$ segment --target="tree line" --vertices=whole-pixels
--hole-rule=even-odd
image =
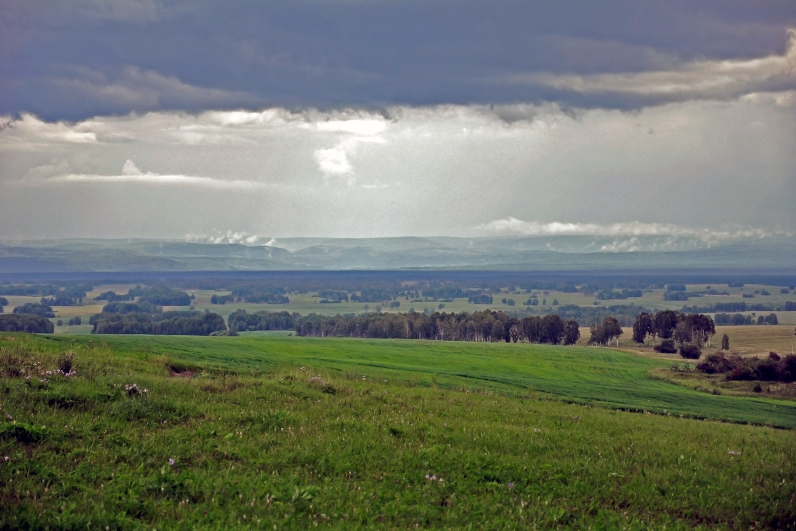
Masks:
[[[557,315],[531,316],[519,319],[499,311],[484,310],[471,313],[437,313],[427,314],[414,312],[390,314],[373,313],[360,315],[346,314],[333,317],[315,314],[302,316],[297,313],[263,311],[251,314],[242,309],[230,314],[228,321],[229,328],[240,331],[251,330],[295,330],[298,336],[313,337],[345,337],[415,339],[490,342],[525,342],[572,345],[580,339],[579,325],[575,320],[565,321]]]
[[[750,315],[746,315],[739,313],[732,314],[720,313],[716,313],[714,319],[716,325],[723,326],[728,326],[751,325],[755,324],[762,325],[775,325],[779,324],[777,315],[773,312],[766,316],[761,315],[756,318]]]
[[[224,319],[218,314],[206,312],[164,312],[160,314],[138,313],[103,313],[92,316],[93,334],[142,334],[165,335],[190,335],[207,336],[213,333],[226,330]]]
[[[0,331],[11,332],[42,333],[53,333],[54,329],[53,323],[45,317],[34,314],[4,314],[0,316]]]

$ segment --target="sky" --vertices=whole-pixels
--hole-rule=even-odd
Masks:
[[[0,240],[59,238],[164,238],[260,242],[272,237],[335,237],[545,235],[713,235],[726,239],[796,233],[796,4],[792,0],[646,1],[301,0],[258,2],[193,0],[40,0],[5,0],[0,3]]]

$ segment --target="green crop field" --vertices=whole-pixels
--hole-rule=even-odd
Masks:
[[[777,427],[796,428],[796,403],[758,398],[754,399],[712,395],[650,378],[648,373],[657,367],[669,367],[681,360],[675,356],[674,361],[595,347],[568,347],[528,344],[484,343],[289,337],[282,334],[232,337],[112,336],[77,337],[78,344],[85,344],[92,339],[120,352],[145,352],[168,357],[182,363],[240,370],[268,370],[287,365],[296,367],[310,366],[340,374],[356,374],[364,377],[439,386],[447,389],[486,390],[516,396],[540,393],[564,400],[616,408],[770,425]],[[71,345],[72,338],[58,335],[50,339],[65,346]]]
[[[707,395],[649,379],[646,372],[662,362],[608,349],[348,340],[306,339],[274,334],[214,338],[152,337],[44,337],[0,335],[0,529],[415,529],[695,529],[796,529],[796,446],[792,431],[751,425],[680,418],[676,412],[793,426],[793,403]],[[661,412],[669,405],[671,414],[644,414],[566,403],[552,398]],[[73,356],[75,376],[47,375]]]

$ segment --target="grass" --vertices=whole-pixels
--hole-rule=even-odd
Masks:
[[[753,399],[712,395],[649,377],[650,372],[683,361],[677,356],[666,359],[601,348],[558,347],[525,344],[446,342],[399,340],[369,340],[334,338],[306,338],[276,334],[251,336],[207,338],[200,337],[150,336],[50,336],[50,341],[67,349],[75,341],[77,345],[101,342],[117,352],[144,352],[154,355],[163,355],[189,365],[206,365],[229,370],[271,370],[284,366],[313,366],[337,374],[357,374],[372,378],[453,389],[489,391],[514,396],[540,395],[577,403],[624,409],[724,420],[796,429],[796,403],[762,397]]]
[[[9,334],[0,339],[0,397],[5,418],[0,430],[0,478],[0,529],[142,528],[273,529],[447,528],[451,529],[614,528],[636,529],[755,528],[783,529],[796,527],[796,449],[792,431],[627,412],[524,397],[507,397],[493,391],[459,392],[399,380],[374,377],[381,367],[355,363],[356,343],[362,343],[359,353],[377,352],[370,342],[299,341],[295,338],[177,338],[93,343]],[[55,369],[65,349],[74,352],[77,378],[51,377],[48,383],[11,376],[9,371]],[[584,374],[633,374],[632,363],[605,350]],[[476,344],[503,366],[519,354],[513,349],[488,349]],[[587,350],[558,348],[548,354],[588,357]],[[395,366],[401,345],[382,342]],[[134,382],[149,392],[129,394],[124,387]],[[623,368],[597,370],[609,357]],[[545,363],[546,378],[553,379],[557,363]],[[287,360],[316,360],[302,369]],[[475,352],[469,352],[470,364],[479,365]],[[446,354],[432,350],[428,361]],[[324,381],[313,384],[309,378],[318,375]],[[246,353],[235,362],[234,352]]]

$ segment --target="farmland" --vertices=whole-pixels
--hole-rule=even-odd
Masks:
[[[0,464],[0,498],[7,509],[1,512],[3,528],[182,527],[300,529],[315,525],[325,528],[576,528],[592,526],[614,528],[787,528],[795,525],[796,451],[791,431],[743,424],[696,420],[692,416],[795,427],[793,402],[710,395],[650,379],[646,372],[667,362],[606,349],[540,346],[313,339],[274,334],[210,338],[160,337],[84,337],[5,335],[0,340],[4,415],[0,452],[9,459]],[[22,378],[9,376],[11,366],[55,369],[64,350],[74,353],[75,377]],[[661,414],[629,413],[623,409],[638,409]]]
[[[796,293],[788,288],[770,284],[748,284],[741,286],[715,283],[683,284],[688,293],[700,293],[684,301],[666,299],[667,289],[660,285],[638,290],[640,295],[624,299],[600,299],[600,292],[587,290],[573,292],[550,289],[521,289],[517,286],[498,287],[494,285],[490,287],[491,304],[473,304],[467,297],[445,298],[424,296],[414,280],[401,288],[412,292],[412,296],[399,296],[394,294],[387,299],[375,302],[325,302],[317,290],[286,291],[289,303],[281,304],[252,303],[241,300],[224,304],[211,304],[212,297],[229,295],[231,290],[186,288],[185,292],[192,297],[191,306],[168,306],[165,310],[207,310],[219,314],[226,319],[234,310],[243,309],[251,313],[259,311],[286,311],[303,315],[314,313],[323,315],[356,314],[371,312],[393,313],[412,311],[431,313],[436,311],[453,312],[470,312],[487,309],[498,310],[517,316],[556,313],[564,307],[576,306],[588,311],[611,313],[610,307],[616,307],[618,312],[633,316],[644,308],[651,311],[667,309],[678,310],[687,305],[706,306],[721,304],[745,303],[749,305],[762,305],[772,310],[736,312],[753,319],[774,313],[780,325],[793,327],[796,323],[796,311],[780,311],[788,303],[796,304]],[[56,317],[53,321],[62,320],[64,325],[56,328],[56,333],[80,334],[89,332],[92,328],[87,324],[90,316],[100,312],[105,303],[94,298],[107,291],[123,294],[136,285],[127,283],[94,285],[81,303],[70,306],[54,306]],[[9,304],[4,311],[9,312],[18,306],[41,300],[36,296],[6,296]],[[757,348],[758,340],[747,341],[747,334],[737,334],[739,338],[738,348]],[[791,348],[789,342],[778,339],[775,346],[761,348],[780,351]],[[73,317],[81,317],[82,325],[68,326],[67,321]],[[537,304],[528,307],[525,303],[535,299]],[[581,324],[586,327],[591,323],[585,318]],[[728,327],[735,335],[739,327]],[[278,286],[278,281],[269,281],[271,286]],[[474,283],[470,289],[479,292]],[[776,332],[777,338],[785,332]],[[766,334],[761,331],[752,335]],[[356,289],[348,294],[357,294]]]

